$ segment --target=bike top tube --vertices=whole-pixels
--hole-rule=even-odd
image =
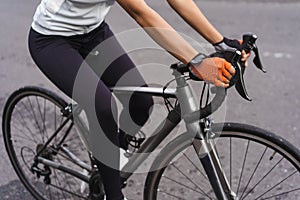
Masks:
[[[174,88],[168,88],[164,89],[163,87],[142,87],[124,86],[120,86],[116,87],[113,87],[109,89],[114,93],[121,94],[129,94],[135,92],[137,93],[148,94],[152,96],[164,97],[169,98],[176,98],[176,89]]]

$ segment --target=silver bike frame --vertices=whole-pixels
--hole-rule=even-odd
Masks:
[[[195,138],[193,141],[193,146],[196,151],[210,182],[218,200],[237,199],[230,187],[221,166],[213,144],[209,140],[205,139],[204,134],[201,130],[199,123],[200,123],[200,119],[190,122],[190,120],[186,120],[185,117],[198,110],[199,110],[194,97],[190,86],[183,75],[176,70],[173,70],[173,74],[177,85],[176,89],[166,89],[154,87],[117,87],[111,88],[111,91],[119,94],[140,93],[153,96],[177,98],[180,106],[176,106],[159,125],[149,138],[146,139],[136,153],[132,155],[127,164],[122,168],[121,177],[124,184],[137,168],[146,160],[149,155],[168,135],[179,123],[183,117],[188,133]],[[41,157],[36,157],[39,162],[70,174],[88,183],[90,176],[81,173]],[[88,131],[80,117],[76,117],[76,124],[79,125],[79,134],[85,145],[87,144]],[[92,170],[82,162],[77,157],[67,150],[63,148],[63,152],[68,156],[79,166],[88,171]],[[73,106],[73,114],[79,115],[82,110],[79,106]]]

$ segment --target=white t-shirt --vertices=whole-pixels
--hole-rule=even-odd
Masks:
[[[40,4],[37,8],[33,18],[32,28],[36,31],[42,34],[47,35],[58,35],[67,36],[83,34],[87,33],[98,27],[102,23],[112,4],[114,4],[115,0],[41,0]]]

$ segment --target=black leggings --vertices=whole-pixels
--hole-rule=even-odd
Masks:
[[[48,36],[40,34],[31,29],[29,35],[29,49],[33,59],[41,71],[59,88],[66,94],[80,104],[85,110],[87,114],[90,128],[89,146],[94,156],[99,160],[98,165],[104,184],[106,194],[108,200],[118,200],[123,198],[119,173],[119,149],[114,145],[122,145],[118,133],[119,132],[116,118],[117,114],[116,103],[114,97],[107,87],[124,85],[131,86],[142,86],[147,85],[131,60],[121,47],[106,23],[104,21],[98,28],[87,34],[66,37],[64,36]],[[138,130],[147,120],[149,116],[149,112],[153,104],[152,98],[148,96],[134,94],[129,97],[116,94],[115,96],[120,100],[124,108],[120,115],[120,125],[121,133],[125,132],[131,134],[135,134]]]

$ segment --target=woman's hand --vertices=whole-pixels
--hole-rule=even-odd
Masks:
[[[250,57],[251,53],[249,52],[250,53],[246,53],[243,49],[242,54],[241,61],[245,62],[245,67],[249,66],[248,65],[248,58]]]
[[[231,63],[227,62],[225,59],[217,57],[213,57],[211,58],[206,58],[202,60],[203,61],[198,64],[191,64],[190,66],[190,70],[192,74],[198,78],[211,83],[219,87],[227,88],[229,85],[230,80],[235,73],[235,70]]]
[[[250,57],[251,53],[247,53],[243,50],[242,49],[242,46],[243,41],[242,40],[230,39],[229,39],[225,37],[224,36],[223,40],[213,45],[214,46],[216,51],[219,52],[225,51],[230,49],[234,48],[241,51],[241,49],[242,50],[242,53],[241,61],[245,62],[245,65],[247,68],[248,64],[248,58]]]

